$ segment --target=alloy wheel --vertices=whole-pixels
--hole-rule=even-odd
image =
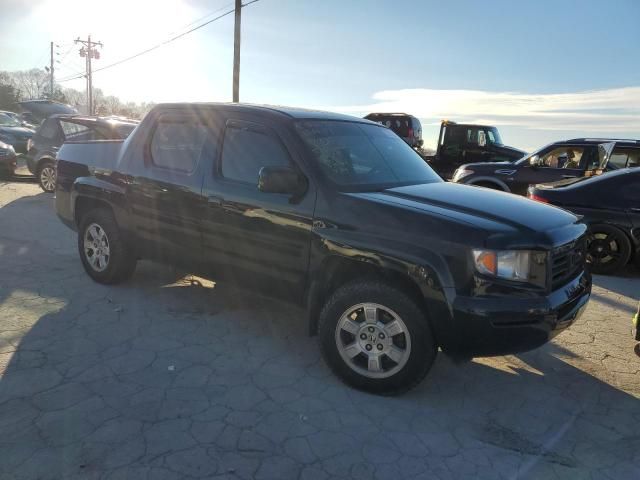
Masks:
[[[56,178],[56,172],[54,166],[45,166],[40,173],[40,180],[41,184],[45,190],[49,192],[55,190]]]
[[[395,374],[403,368],[409,358],[411,351],[411,340],[408,328],[398,314],[385,306],[373,303],[363,303],[351,307],[342,314],[336,328],[335,339],[339,354],[348,366],[359,374],[371,378],[386,378]]]
[[[110,258],[110,250],[109,241],[105,231],[101,226],[95,223],[91,223],[85,231],[84,240],[84,254],[91,268],[98,272],[104,271],[108,266]]]
[[[603,266],[618,261],[622,255],[622,250],[619,243],[619,240],[615,234],[596,232],[590,236],[587,247],[587,261],[593,264],[597,264]]]

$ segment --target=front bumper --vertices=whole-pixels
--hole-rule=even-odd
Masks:
[[[529,297],[513,296],[490,296],[472,297],[456,296],[453,305],[453,323],[455,330],[449,337],[446,349],[453,352],[474,356],[486,356],[510,354],[531,350],[543,345],[578,319],[584,311],[591,294],[591,276],[585,271],[548,295],[533,295]]]

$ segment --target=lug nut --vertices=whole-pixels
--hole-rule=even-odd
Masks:
[[[383,349],[383,345],[381,344],[377,344],[377,348],[378,350],[382,350]]]
[[[380,340],[381,339],[384,339],[385,337],[384,333],[381,332],[379,335]]]
[[[374,331],[374,327],[368,327],[368,331],[371,333],[375,332]]]
[[[372,348],[371,344],[367,344],[365,347],[367,351],[371,351],[372,349]]]
[[[366,334],[362,333],[360,336],[360,337],[362,340],[366,340],[367,336]]]

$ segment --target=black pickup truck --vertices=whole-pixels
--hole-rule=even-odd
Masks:
[[[431,167],[444,179],[450,179],[454,173],[461,165],[476,162],[511,162],[519,159],[526,155],[524,151],[504,145],[498,130],[495,126],[472,124],[462,124],[446,120],[442,120],[435,155],[424,157]]]
[[[319,335],[321,351],[334,372],[352,386],[378,393],[400,393],[420,382],[433,364],[438,349],[462,357],[515,353],[539,347],[574,321],[582,313],[590,296],[591,280],[584,263],[585,226],[570,212],[505,193],[443,182],[421,158],[392,131],[367,120],[329,113],[287,108],[230,104],[168,104],[155,107],[126,140],[66,142],[57,155],[56,213],[66,225],[78,231],[78,251],[85,270],[95,281],[106,284],[122,282],[132,275],[138,259],[150,259],[178,265],[202,276],[233,282],[292,299],[304,307],[310,333]]]

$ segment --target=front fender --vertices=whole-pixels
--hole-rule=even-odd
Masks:
[[[336,272],[334,265],[348,263],[355,272],[361,269],[364,275],[372,272],[390,275],[390,279],[402,282],[401,288],[409,288],[419,293],[421,302],[427,312],[437,338],[443,336],[451,319],[454,289],[446,287],[453,286],[453,279],[445,259],[440,255],[427,249],[405,244],[400,245],[396,242],[388,239],[374,238],[369,234],[343,231],[323,232],[316,231],[311,248],[310,275],[307,302],[310,332],[314,334],[318,314],[326,297],[332,293],[326,289],[340,282],[334,275],[341,275],[341,271]]]

